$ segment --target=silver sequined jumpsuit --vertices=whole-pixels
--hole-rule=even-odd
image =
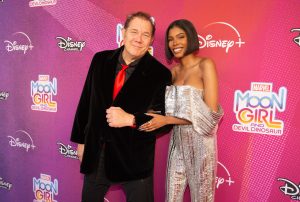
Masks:
[[[219,121],[224,113],[222,109],[219,105],[218,112],[212,112],[203,101],[203,91],[187,85],[179,86],[172,85],[167,87],[166,92],[166,115],[172,116],[185,119],[191,122],[191,125],[175,125],[172,132],[170,141],[168,159],[166,192],[166,202],[182,202],[185,189],[187,185],[189,185],[192,202],[214,202],[215,182],[217,159],[216,134]]]

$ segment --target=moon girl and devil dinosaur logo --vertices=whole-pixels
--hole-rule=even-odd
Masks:
[[[287,93],[287,89],[284,87],[279,87],[278,93],[272,92],[272,83],[265,83],[251,82],[251,90],[243,92],[239,90],[235,90],[234,101],[234,105],[233,110],[239,123],[237,124],[233,124],[232,127],[233,131],[263,134],[274,135],[278,136],[283,134],[284,122],[281,120],[276,119],[276,111],[281,112],[285,111],[286,105]]]
[[[51,176],[46,174],[40,174],[40,178],[36,179],[37,178],[33,177],[33,190],[35,198],[33,201],[34,202],[56,202],[58,201],[54,200],[54,195],[58,195],[58,180],[56,179],[54,179],[52,183],[51,178]]]
[[[57,1],[58,0],[33,0],[29,2],[29,7],[34,7],[45,6],[56,5]]]
[[[54,77],[51,83],[51,80],[50,82],[49,75],[39,75],[38,80],[39,81],[31,81],[31,94],[32,100],[34,105],[31,106],[32,111],[33,110],[51,112],[57,112],[57,102],[53,100],[53,96],[58,94],[57,93],[57,79]]]

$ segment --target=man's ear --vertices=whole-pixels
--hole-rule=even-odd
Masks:
[[[152,47],[154,40],[154,35],[151,40],[150,44]]]

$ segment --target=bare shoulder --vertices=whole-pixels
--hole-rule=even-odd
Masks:
[[[200,62],[200,63],[199,67],[204,71],[209,71],[213,70],[214,71],[216,67],[214,66],[216,66],[214,61],[210,58],[202,58]]]
[[[216,75],[217,75],[215,62],[210,58],[202,58],[202,61],[201,59],[199,67],[201,71],[202,72],[204,77],[212,77],[210,76],[216,77]]]

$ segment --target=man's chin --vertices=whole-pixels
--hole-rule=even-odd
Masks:
[[[138,59],[145,55],[146,52],[136,52],[132,54],[132,56],[134,59]]]

